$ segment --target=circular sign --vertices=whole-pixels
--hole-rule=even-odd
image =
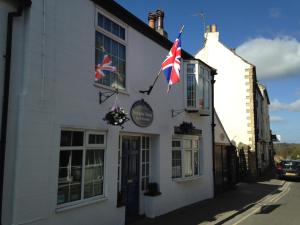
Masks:
[[[136,101],[132,106],[130,114],[133,122],[138,126],[141,127],[147,127],[151,125],[153,121],[153,111],[149,104],[147,103],[142,99],[143,100]]]

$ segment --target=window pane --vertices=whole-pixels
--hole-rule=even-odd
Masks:
[[[119,32],[120,34],[119,29],[119,25],[115,24],[117,23],[112,22],[112,33],[119,37],[120,36]]]
[[[176,141],[172,141],[172,147],[180,147],[180,141],[178,140],[174,140]]]
[[[190,150],[186,151],[188,150],[184,151],[184,159],[185,161],[184,166],[184,170],[185,176],[190,176],[194,175],[192,173],[193,164],[192,163],[192,151]]]
[[[210,85],[208,80],[205,80],[204,83],[204,107],[205,109],[209,109],[210,108],[209,106],[210,102],[209,98],[210,94],[210,88],[209,90]]]
[[[120,28],[120,39],[121,37],[124,41],[125,39],[125,29],[121,27]]]
[[[69,202],[69,185],[59,185],[58,189],[57,200],[57,204],[62,204],[68,202]]]
[[[73,201],[80,200],[81,192],[81,183],[77,184],[75,184],[70,186],[70,201]]]
[[[84,133],[82,132],[73,131],[72,144],[72,146],[83,146],[83,137]]]
[[[102,27],[103,29],[104,25],[104,18],[102,14],[98,13],[98,26]]]
[[[187,74],[187,106],[190,107],[195,107],[196,105],[196,84],[195,75],[193,74]]]
[[[104,29],[111,32],[111,27],[112,25],[111,22],[112,24],[111,20],[107,19],[109,18],[104,17]]]
[[[119,55],[120,59],[125,60],[126,56],[126,53],[125,46],[124,46],[120,44],[119,45]]]
[[[72,135],[72,131],[61,131],[61,135],[60,146],[71,146]]]
[[[89,137],[89,144],[104,144],[104,135],[92,134],[90,134]]]
[[[71,151],[60,151],[60,154],[59,167],[66,167],[70,164],[68,163],[71,163],[71,157],[70,159],[71,153]]]
[[[88,198],[94,196],[103,194],[103,186],[104,166],[104,150],[87,150],[86,153],[85,177],[84,182],[84,198]]]
[[[195,64],[187,64],[187,73],[195,73]]]
[[[146,143],[145,138],[143,135],[142,140],[142,149],[145,149],[146,148],[146,144],[145,141]]]
[[[173,150],[172,153],[172,178],[177,178],[182,176],[181,171],[182,171],[181,160],[181,151],[179,150]]]
[[[82,169],[82,150],[77,150],[75,151],[60,151],[59,175],[58,180],[58,185],[57,204],[61,204],[67,202],[79,200],[81,195],[81,191]]]
[[[150,147],[150,138],[148,137],[146,137],[146,148],[149,149]]]

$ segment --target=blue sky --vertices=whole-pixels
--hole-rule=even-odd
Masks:
[[[196,14],[205,13],[204,17],[205,25],[216,23],[220,34],[220,41],[228,47],[237,49],[238,54],[256,66],[258,80],[267,87],[268,92],[271,103],[270,109],[271,127],[273,133],[280,134],[282,142],[296,143],[300,143],[300,15],[299,11],[300,7],[300,0],[253,0],[249,1],[233,0],[187,0],[183,1],[173,0],[117,0],[117,2],[147,24],[147,13],[161,8],[165,13],[164,26],[169,35],[169,39],[173,41],[177,36],[182,24],[186,25],[184,31],[182,38],[182,47],[191,54],[195,54],[203,45],[203,19]]]

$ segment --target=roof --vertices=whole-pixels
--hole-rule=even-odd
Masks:
[[[163,47],[168,50],[172,47],[173,43],[168,39],[157,32],[157,31],[150,27],[145,23],[130,12],[114,1],[112,0],[90,0],[92,1],[122,21],[129,25],[136,30]],[[186,60],[196,60],[194,56],[182,49],[182,58]],[[202,63],[211,69],[214,76],[216,73],[216,69],[213,68],[202,61],[200,62]]]

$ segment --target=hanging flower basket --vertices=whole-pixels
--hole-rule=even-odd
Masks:
[[[108,124],[116,126],[121,126],[123,130],[124,127],[122,125],[130,119],[127,116],[127,114],[124,109],[119,107],[120,106],[115,106],[107,113],[106,113],[105,117],[102,119],[108,123],[106,124]]]

